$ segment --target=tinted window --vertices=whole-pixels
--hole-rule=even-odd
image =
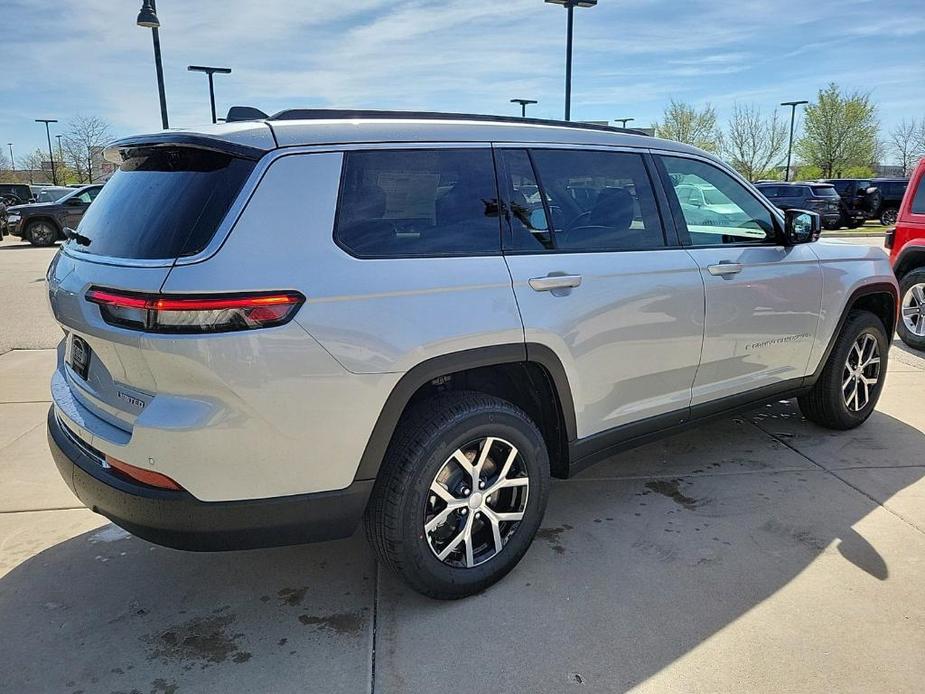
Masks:
[[[925,214],[925,175],[922,175],[919,180],[918,183],[911,207],[911,211],[916,214]]]
[[[443,255],[483,254],[500,252],[500,223],[492,154],[489,149],[443,149],[439,150],[384,150],[347,153],[335,232],[337,242],[352,253],[362,257],[397,257]]]
[[[777,186],[757,186],[758,190],[766,197],[770,199],[776,198],[781,196],[782,189]]]
[[[838,194],[842,195],[847,193],[851,185],[850,181],[834,181],[833,185]]]
[[[771,213],[742,185],[732,177],[716,167],[697,160],[673,157],[662,157],[670,184],[675,191],[683,190],[691,186],[714,191],[713,196],[717,203],[697,206],[685,201],[683,194],[679,194],[677,201],[692,244],[699,245],[766,243],[774,240],[775,227]]]
[[[838,198],[838,195],[834,187],[830,186],[812,186],[812,189],[814,196],[819,197],[834,198]]]
[[[131,151],[119,169],[99,192],[80,222],[77,232],[87,240],[77,247],[80,251],[105,256],[140,259],[165,259],[198,253],[208,244],[255,163],[214,152],[185,148],[148,148]]]
[[[561,250],[584,251],[645,249],[665,246],[665,239],[652,188],[642,157],[636,154],[570,150],[532,150],[531,154],[551,217],[554,248]]]

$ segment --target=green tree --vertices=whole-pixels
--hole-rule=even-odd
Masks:
[[[776,111],[768,117],[763,116],[759,107],[752,105],[743,105],[735,104],[722,142],[724,158],[744,177],[752,181],[764,178],[777,178],[769,173],[782,161],[786,153],[788,130]]]
[[[706,104],[703,109],[699,110],[689,104],[672,100],[664,112],[662,121],[656,124],[656,136],[692,145],[708,151],[715,152],[721,148],[722,136],[717,127],[717,120],[715,110],[710,104]]]
[[[876,107],[871,101],[869,94],[857,91],[843,95],[837,84],[831,82],[826,89],[819,91],[817,101],[805,109],[803,134],[796,144],[796,151],[804,163],[820,167],[825,178],[843,176],[851,167],[870,167],[875,160],[878,150],[877,134],[879,125],[877,120]]]

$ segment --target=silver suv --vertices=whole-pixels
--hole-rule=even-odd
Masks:
[[[551,483],[611,454],[716,415],[795,395],[807,418],[836,430],[858,426],[870,415],[882,390],[896,314],[897,284],[881,249],[819,240],[819,216],[798,210],[779,211],[724,163],[691,147],[605,127],[473,116],[371,112],[285,111],[270,118],[122,139],[106,151],[120,166],[48,269],[49,303],[64,330],[48,419],[49,443],[64,479],[85,504],[143,539],[188,550],[226,550],[346,537],[365,519],[367,536],[381,559],[424,595],[450,599],[475,593],[506,575],[526,552],[543,518]],[[676,191],[710,190],[711,206],[692,205]]]

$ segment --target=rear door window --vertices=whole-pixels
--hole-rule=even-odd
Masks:
[[[834,198],[838,198],[838,195],[834,187],[830,186],[813,186],[812,190],[815,197]]]
[[[88,202],[93,200],[78,227],[79,239],[72,242],[80,252],[103,256],[130,259],[173,259],[198,253],[209,243],[256,163],[222,153],[183,147],[149,147],[128,151],[120,167],[99,192],[87,193]]]
[[[636,250],[665,247],[666,241],[651,182],[641,155],[633,153],[555,149],[530,150],[543,196],[532,205],[531,215],[538,220],[542,220],[541,209],[536,203],[544,204],[551,223],[552,237],[549,244],[540,243],[546,250],[573,251],[582,252]],[[535,220],[532,225],[537,228],[543,223]],[[704,191],[695,191],[700,199]]]
[[[499,210],[492,152],[489,148],[355,151],[346,153],[334,237],[340,246],[353,255],[366,258],[386,258],[499,254],[501,249]]]

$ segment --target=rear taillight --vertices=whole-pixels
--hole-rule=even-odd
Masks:
[[[896,228],[894,227],[887,230],[884,237],[884,246],[888,249],[892,249],[894,244]]]
[[[289,291],[200,296],[143,294],[92,287],[85,296],[88,301],[99,305],[102,317],[107,323],[137,330],[165,333],[215,333],[272,327],[288,323],[306,299],[300,292]]]

